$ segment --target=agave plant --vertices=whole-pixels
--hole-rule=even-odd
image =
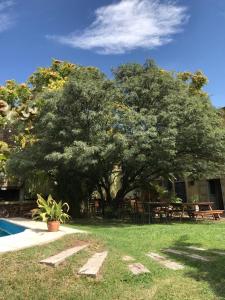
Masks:
[[[61,223],[63,223],[71,217],[67,214],[69,210],[69,206],[67,203],[57,202],[53,199],[51,195],[49,195],[47,199],[45,199],[40,195],[38,193],[37,198],[38,196],[37,201],[38,208],[33,210],[32,214],[32,218],[35,220],[41,220],[47,222],[54,221],[58,221]]]

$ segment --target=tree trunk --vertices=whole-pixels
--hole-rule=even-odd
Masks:
[[[121,188],[117,193],[115,198],[113,199],[114,207],[117,210],[121,205],[125,196],[127,193],[124,188]]]
[[[102,213],[103,219],[105,215],[105,198],[102,191],[102,187],[100,185],[98,188],[98,191],[100,195],[101,203]]]

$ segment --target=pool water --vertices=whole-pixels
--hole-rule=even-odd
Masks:
[[[21,226],[5,220],[4,219],[0,219],[0,237],[2,237],[10,235],[19,233],[24,231],[26,228]]]
[[[0,229],[0,237],[6,236],[10,234]]]

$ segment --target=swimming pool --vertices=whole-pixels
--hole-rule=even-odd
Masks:
[[[6,236],[19,233],[24,231],[26,228],[22,226],[12,223],[2,219],[0,219],[0,237]]]

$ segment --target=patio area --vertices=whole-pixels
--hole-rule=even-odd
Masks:
[[[163,221],[168,222],[174,220],[196,220],[194,221],[205,219],[218,220],[224,216],[224,210],[215,207],[215,203],[210,201],[193,202],[182,202],[160,201],[156,202],[152,201],[142,201],[138,198],[133,199],[123,199],[119,207],[116,217],[122,220],[129,220],[133,223],[139,223],[148,224],[153,223],[158,221],[163,222]],[[87,216],[102,216],[103,212],[101,202],[99,199],[94,201],[90,202],[87,208]]]
[[[0,238],[1,239],[0,246],[0,253],[15,251],[23,249],[48,243],[58,239],[66,235],[75,234],[85,232],[83,231],[65,226],[61,226],[58,232],[47,232],[47,226],[45,222],[33,221],[28,219],[22,218],[8,218],[7,221],[14,224],[25,227],[26,228],[23,232],[6,236]]]
[[[161,221],[166,220],[164,221],[169,221],[177,219],[181,221],[182,220],[188,220],[206,219],[219,220],[224,212],[224,210],[214,209],[214,203],[207,201],[203,202],[187,203],[180,202],[176,203],[170,202],[142,202],[135,199],[130,205],[132,208],[132,212],[134,220],[137,224],[139,222],[151,224],[154,220],[158,219]],[[127,204],[124,205],[127,207]]]

